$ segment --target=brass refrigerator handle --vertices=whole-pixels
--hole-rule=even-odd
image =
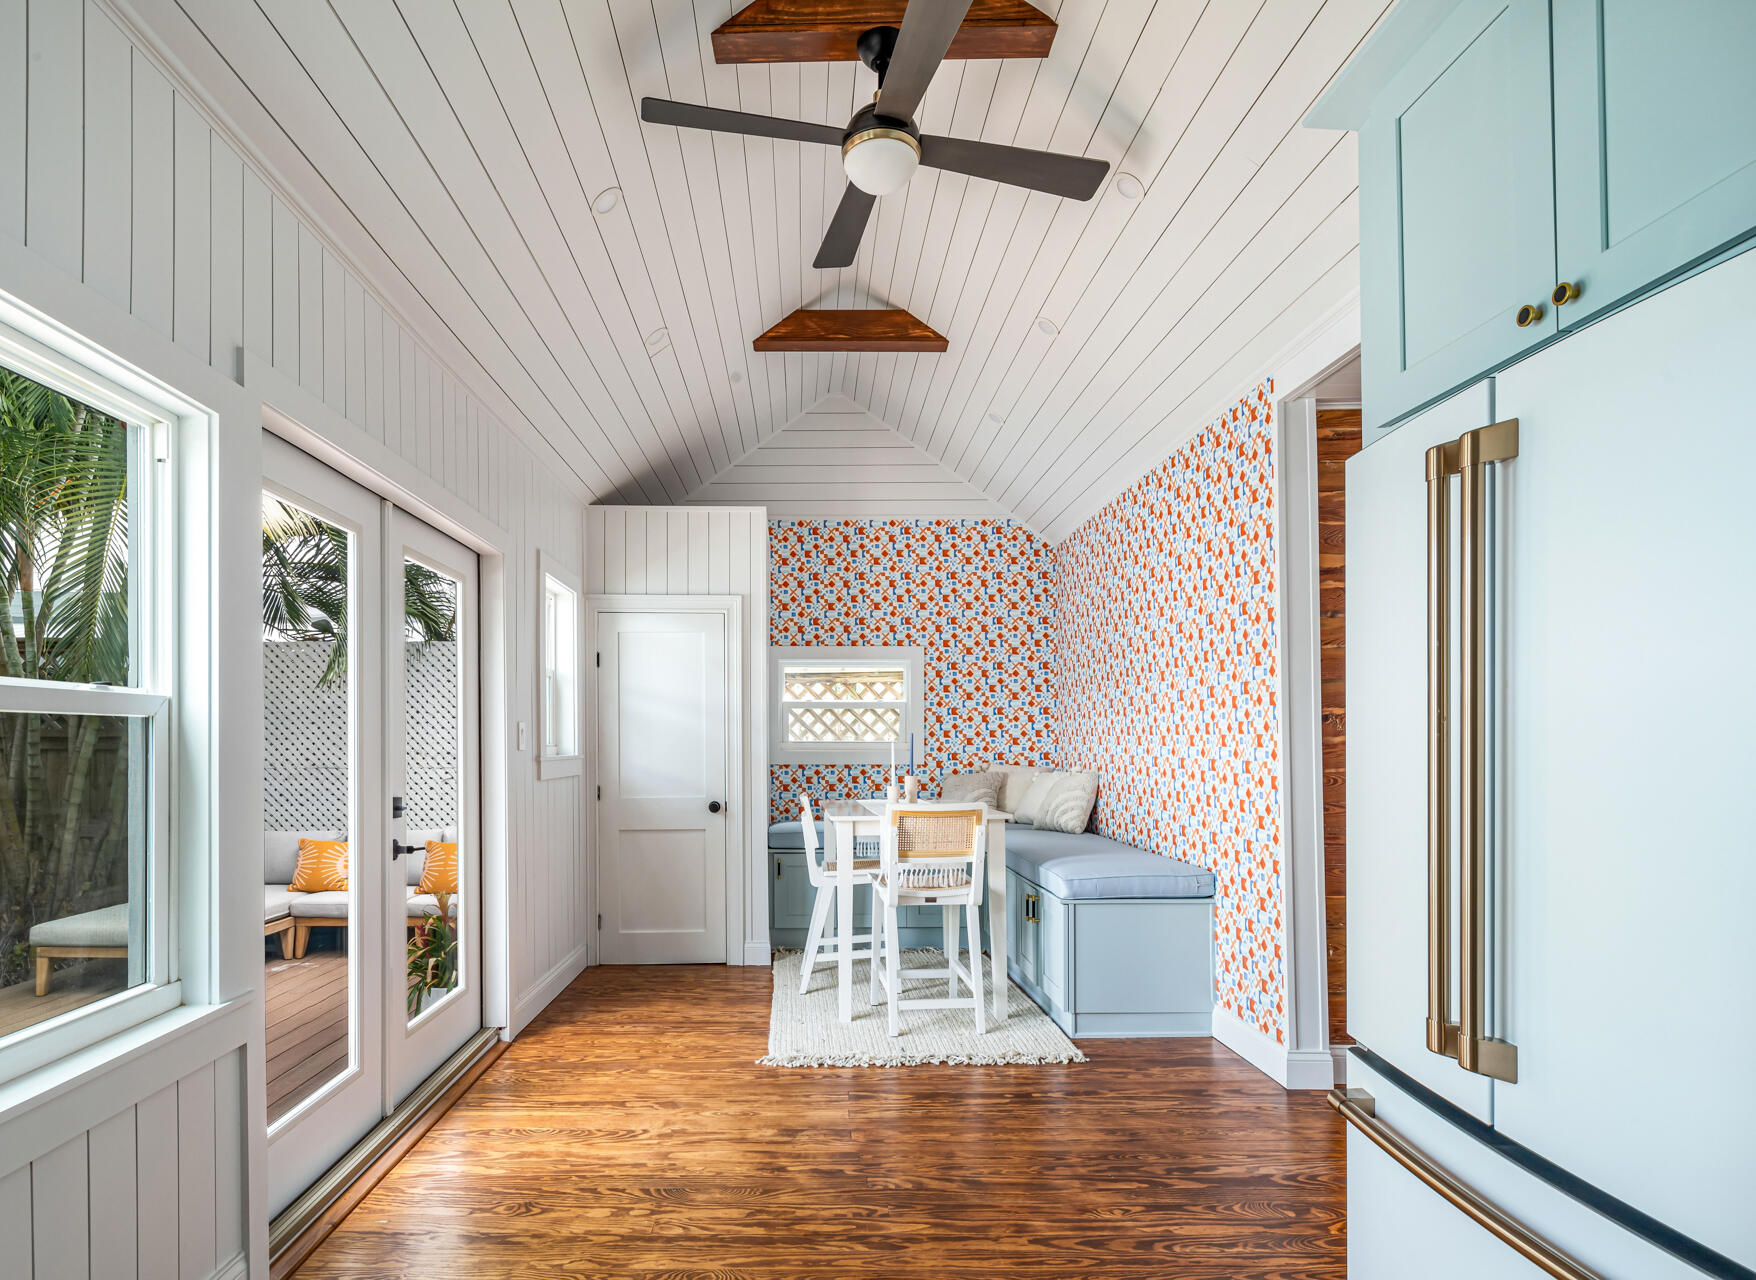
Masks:
[[[1487,1034],[1488,867],[1488,684],[1487,657],[1490,641],[1488,595],[1489,519],[1487,499],[1487,467],[1518,455],[1518,421],[1511,418],[1464,434],[1459,440],[1461,570],[1460,595],[1460,654],[1463,719],[1459,727],[1460,765],[1459,847],[1462,860],[1460,881],[1458,1063],[1465,1070],[1509,1082],[1517,1081],[1517,1048]]]
[[[1326,1096],[1330,1104],[1354,1127],[1421,1182],[1513,1250],[1557,1280],[1605,1280],[1604,1276],[1539,1236],[1454,1177],[1376,1116],[1374,1098],[1363,1090],[1333,1090]]]
[[[1428,701],[1427,721],[1428,1001],[1425,1041],[1430,1052],[1454,1058],[1458,1055],[1458,1025],[1448,1017],[1450,936],[1449,849],[1449,681],[1450,675],[1449,600],[1449,477],[1457,473],[1459,445],[1456,441],[1428,448],[1426,455],[1427,512],[1427,661]]]

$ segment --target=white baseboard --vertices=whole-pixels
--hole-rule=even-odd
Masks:
[[[515,1036],[587,967],[587,949],[583,943],[555,966],[529,991],[513,1005],[511,1025],[508,1029],[509,1037]]]
[[[243,1254],[239,1254],[213,1272],[211,1280],[246,1280],[249,1273],[248,1258]]]
[[[772,952],[767,942],[745,942],[742,964],[749,966],[769,966],[772,962]]]
[[[1283,1087],[1292,1090],[1329,1090],[1335,1083],[1335,1061],[1329,1049],[1294,1051],[1258,1030],[1244,1023],[1226,1010],[1216,1006],[1213,1011],[1213,1037]]]
[[[1334,1084],[1339,1087],[1346,1083],[1347,1075],[1347,1046],[1332,1046],[1330,1052],[1333,1058]]]

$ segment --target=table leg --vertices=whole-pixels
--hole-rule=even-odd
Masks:
[[[852,1022],[854,910],[853,894],[854,826],[850,823],[836,822],[831,825],[836,871],[836,914],[838,941],[837,965],[839,1015],[842,1022]]]
[[[997,821],[988,823],[988,844],[986,854],[988,871],[990,948],[992,963],[992,1009],[995,1022],[1006,1021],[1009,989],[1006,872],[1005,823]]]

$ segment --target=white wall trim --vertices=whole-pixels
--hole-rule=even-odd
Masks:
[[[587,967],[588,951],[586,942],[582,940],[579,945],[537,981],[532,987],[513,1007],[511,1017],[502,1034],[502,1039],[509,1041],[513,1039]]]
[[[1212,1037],[1284,1088],[1290,1090],[1326,1090],[1334,1086],[1336,1066],[1329,1050],[1293,1050],[1243,1022],[1224,1008],[1215,1006],[1212,1016]]]
[[[773,953],[768,943],[747,941],[745,945],[744,964],[748,966],[767,966],[771,964],[773,959]]]

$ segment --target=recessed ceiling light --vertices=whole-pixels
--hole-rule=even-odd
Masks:
[[[656,329],[646,336],[645,343],[649,350],[655,351],[668,341],[668,330],[662,327]]]
[[[1131,201],[1139,199],[1143,193],[1144,187],[1140,179],[1130,173],[1122,172],[1117,175],[1114,185],[1116,192],[1123,198]]]
[[[595,212],[601,215],[607,214],[613,211],[619,202],[621,193],[618,187],[612,186],[599,193],[592,202],[592,206]]]
[[[742,384],[743,379],[743,373],[734,371],[730,373],[730,382],[734,385]]]
[[[1051,337],[1057,335],[1059,331],[1059,327],[1053,320],[1046,316],[1040,316],[1036,322],[1036,326],[1040,332]]]

